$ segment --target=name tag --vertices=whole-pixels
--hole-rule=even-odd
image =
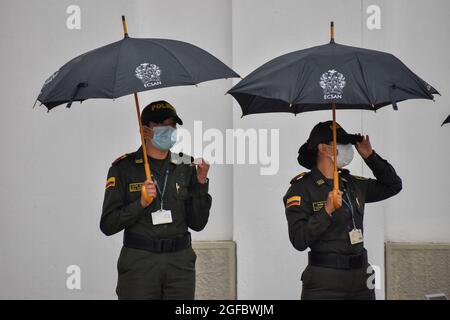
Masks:
[[[349,232],[350,241],[352,245],[356,244],[364,242],[363,241],[363,237],[361,229],[353,229],[353,230]]]
[[[314,213],[315,212],[320,211],[326,203],[326,201],[321,201],[317,202],[313,202],[312,204]]]
[[[129,184],[129,192],[134,192],[141,191],[141,189],[143,184],[142,182],[140,183],[133,183]]]
[[[152,213],[152,221],[153,225],[168,224],[173,222],[172,219],[171,211],[169,210],[160,209],[160,210],[153,212]]]

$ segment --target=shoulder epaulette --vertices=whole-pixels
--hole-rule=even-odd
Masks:
[[[297,181],[298,181],[303,178],[303,177],[309,173],[310,172],[303,172],[299,174],[294,177],[290,182],[292,184]]]
[[[117,159],[112,162],[112,165],[115,165],[116,164],[127,157],[128,155],[129,154],[125,154],[121,156],[117,158]]]

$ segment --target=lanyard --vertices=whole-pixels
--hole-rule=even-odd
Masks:
[[[163,198],[166,190],[166,186],[169,173],[169,169],[166,170],[166,171],[163,188],[161,192],[161,190],[158,183],[157,179],[154,178],[152,173],[153,180],[156,181],[156,185],[159,196],[160,194],[161,210],[163,210]]]
[[[351,201],[349,195],[349,191],[346,187],[344,190],[344,194],[347,199],[347,202],[344,198],[342,199],[344,203],[348,206],[351,211],[352,222],[353,224],[353,228],[356,229],[356,226],[354,218],[354,209]]]

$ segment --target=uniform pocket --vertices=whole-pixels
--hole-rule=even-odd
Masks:
[[[188,169],[190,168],[180,167],[174,172],[174,178],[173,183],[175,188],[174,189],[174,194],[176,199],[179,200],[184,201],[188,199],[189,197],[189,191],[190,175]]]
[[[175,198],[178,200],[184,201],[188,199],[189,197],[189,191],[187,187],[180,182],[175,182],[176,185],[174,186],[176,187]]]
[[[146,258],[151,253],[141,250],[124,247],[122,247],[119,258],[117,264],[117,270],[119,274],[123,274],[139,267]]]

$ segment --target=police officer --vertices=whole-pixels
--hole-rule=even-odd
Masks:
[[[363,222],[365,204],[386,199],[400,192],[403,183],[392,166],[373,150],[368,136],[349,134],[337,124],[337,162],[339,170],[339,187],[337,206],[333,205],[333,168],[332,121],[318,123],[313,129],[307,142],[299,148],[298,163],[312,171],[299,174],[291,180],[291,185],[283,199],[287,218],[290,241],[297,250],[305,251],[309,246],[308,265],[302,274],[302,299],[375,299],[375,294],[368,278],[373,278],[369,267],[367,255],[363,242],[364,231]],[[353,157],[353,145],[373,173],[376,179],[370,179],[352,175],[344,167],[350,163]]]
[[[155,101],[143,109],[142,116],[147,152],[153,180],[146,180],[143,157],[142,147],[135,152],[123,155],[114,161],[108,172],[100,228],[104,234],[111,235],[124,230],[123,245],[117,265],[118,273],[118,281],[116,291],[119,299],[194,299],[195,287],[195,267],[196,255],[191,246],[191,236],[187,228],[201,232],[208,220],[212,199],[208,192],[209,181],[207,177],[209,166],[205,161],[195,162],[187,155],[170,153],[170,149],[176,141],[176,124],[183,125],[182,120],[178,116],[174,107],[166,101]],[[147,194],[155,199],[149,204],[141,195],[142,184],[146,187]]]

